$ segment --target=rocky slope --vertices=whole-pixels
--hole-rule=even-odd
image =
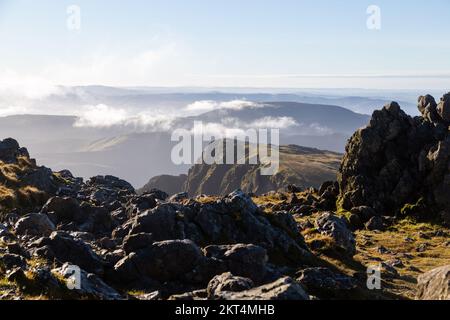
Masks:
[[[280,146],[280,170],[275,176],[261,176],[260,171],[260,165],[216,165],[198,164],[190,168],[187,176],[158,176],[151,179],[139,192],[149,191],[154,188],[163,190],[170,195],[181,192],[187,192],[191,197],[203,194],[212,195],[226,195],[239,188],[247,193],[251,193],[260,195],[270,191],[282,191],[287,185],[292,184],[304,189],[311,187],[319,188],[323,181],[335,180],[342,156],[338,153],[293,145]]]
[[[16,141],[9,139],[0,142],[0,157],[3,166],[16,165],[23,161],[29,165],[17,165],[25,171],[17,171],[18,183],[3,186],[14,193],[28,184],[45,193],[47,201],[30,206],[21,202],[14,203],[14,210],[2,203],[0,221],[0,299],[146,299],[190,300],[195,299],[293,299],[298,300],[321,299],[448,299],[448,262],[450,258],[450,230],[446,227],[449,205],[439,197],[439,188],[447,182],[444,178],[449,166],[449,149],[444,147],[448,131],[437,129],[448,124],[445,112],[447,105],[446,96],[436,108],[429,97],[420,99],[419,108],[428,100],[423,117],[409,118],[393,103],[374,115],[369,127],[356,133],[350,142],[340,171],[339,182],[325,182],[318,188],[303,189],[290,184],[285,192],[271,192],[265,195],[252,197],[238,189],[224,196],[188,198],[185,193],[170,197],[162,191],[154,190],[138,195],[129,183],[113,176],[96,176],[85,182],[75,178],[67,171],[56,173],[36,166]],[[391,187],[402,181],[405,171],[428,187],[413,190]],[[369,291],[367,270],[375,266],[381,271],[380,289]],[[384,173],[397,162],[401,164],[392,174],[399,181],[385,180]],[[422,154],[427,149],[425,170],[421,170],[414,156]],[[32,173],[43,171],[38,181],[54,183],[36,184]],[[440,134],[429,136],[417,134],[423,128]],[[74,269],[79,268],[79,282],[71,282]],[[404,206],[404,201],[414,201],[417,195],[424,199],[415,204]],[[404,137],[424,138],[414,144]],[[429,121],[434,109],[439,118]],[[381,192],[384,185],[391,193]],[[381,193],[378,202],[374,190]],[[377,139],[381,141],[379,145],[371,143]]]

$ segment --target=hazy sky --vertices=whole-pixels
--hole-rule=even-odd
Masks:
[[[82,84],[174,86],[327,87],[406,88],[450,88],[450,0],[411,1],[319,0],[304,1],[296,0],[167,0],[155,1],[75,0],[70,1],[38,0],[0,0],[0,86],[63,84]],[[370,30],[367,26],[367,7],[377,5],[381,11],[380,30]],[[70,4],[80,7],[80,29],[73,28],[77,10],[66,13]]]

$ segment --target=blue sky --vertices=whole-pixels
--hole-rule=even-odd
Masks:
[[[39,0],[0,0],[0,73],[16,82],[48,82],[60,84],[84,84],[174,86],[334,87],[401,88],[450,88],[450,0],[411,1],[317,0],[313,1],[287,0],[226,0],[163,0],[159,1],[75,0],[69,1]],[[367,29],[366,22],[369,16],[366,11],[369,5],[377,5],[381,10],[381,29],[375,31]],[[68,17],[66,10],[69,5],[77,5],[81,10],[81,30],[69,30],[66,24]],[[8,81],[0,78],[0,85]]]

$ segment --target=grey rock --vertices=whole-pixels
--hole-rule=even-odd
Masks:
[[[161,281],[165,281],[178,279],[194,269],[204,257],[203,256],[200,249],[190,240],[166,240],[168,241],[155,242],[149,247],[136,253],[132,253],[118,262],[115,266],[116,272],[120,278],[126,281],[133,281],[142,277],[149,277]]]
[[[423,116],[413,118],[405,114],[396,103],[387,104],[383,109],[374,112],[368,126],[357,131],[347,144],[346,151],[338,176],[340,191],[338,202],[344,209],[349,210],[355,207],[365,206],[373,208],[379,215],[392,216],[402,211],[406,204],[415,204],[422,200],[421,206],[416,206],[417,210],[404,213],[416,215],[420,218],[443,210],[450,205],[450,138],[448,127],[450,116],[450,94],[446,94],[437,107],[433,97],[428,95],[420,97],[418,107]]]
[[[302,286],[291,278],[289,277],[283,277],[276,281],[269,284],[258,287],[251,289],[239,292],[223,292],[216,298],[223,300],[309,300],[309,296],[304,290]]]
[[[103,274],[104,262],[84,241],[75,238],[68,233],[59,231],[60,232],[53,232],[49,238],[43,238],[34,244],[38,249],[36,249],[37,254],[42,254],[51,259],[52,258],[57,260],[61,263],[65,263],[68,262],[81,268],[89,272],[100,274]]]
[[[450,265],[449,265],[434,269],[423,274],[419,276],[417,280],[418,286],[417,299],[422,300],[450,300]]]
[[[268,260],[267,251],[261,247],[249,244],[238,244],[234,245],[214,246],[209,246],[204,249],[206,256],[212,258],[223,260],[226,267],[233,275],[245,277],[252,279],[254,282],[258,283],[263,280],[268,272],[267,265]]]
[[[83,217],[81,216],[82,214],[79,202],[75,199],[68,197],[53,197],[48,200],[46,204],[42,207],[41,212],[48,214],[53,222],[57,224],[63,222],[82,222]]]
[[[248,278],[236,276],[232,275],[232,273],[228,272],[220,275],[215,276],[209,283],[207,289],[208,298],[213,299],[221,296],[222,292],[238,292],[248,290],[254,287],[254,284],[252,280]]]
[[[8,254],[0,255],[0,269],[4,268],[7,270],[19,267],[20,268],[24,269],[26,267],[27,263],[25,258],[19,255],[15,254],[7,253]]]
[[[315,222],[317,228],[319,232],[325,235],[332,237],[334,240],[337,248],[347,255],[352,256],[356,253],[356,242],[354,236],[352,232],[347,226],[345,220],[336,216],[330,212],[325,212],[318,217]]]
[[[151,246],[153,242],[153,238],[152,234],[144,233],[137,233],[139,234],[134,234],[126,236],[123,241],[123,245],[122,246],[126,254],[130,254],[131,252],[135,252],[139,250],[147,248]]]
[[[446,93],[441,99],[437,107],[437,111],[442,120],[448,123],[450,123],[450,93]]]
[[[47,236],[51,234],[55,229],[55,225],[51,221],[46,214],[38,213],[33,213],[26,215],[18,220],[14,228],[16,233],[22,235],[43,236]]]
[[[323,299],[347,299],[351,298],[351,295],[358,286],[356,280],[346,275],[340,273],[334,272],[327,268],[321,267],[316,267],[314,268],[309,268],[301,270],[298,274],[297,282],[298,282],[306,289],[308,293]]]
[[[187,192],[180,192],[182,193],[178,193],[170,197],[168,201],[171,202],[180,202],[189,198],[189,196]]]
[[[373,216],[365,225],[366,229],[368,230],[375,231],[375,230],[379,231],[383,231],[385,228],[385,226],[382,217],[378,216]]]
[[[120,300],[124,299],[122,295],[117,292],[116,290],[109,286],[101,279],[97,275],[80,270],[80,284],[80,288],[74,288],[72,291],[81,297],[89,297],[90,299],[107,300]],[[52,270],[52,272],[60,274],[63,277],[68,281],[73,281],[74,274],[73,269],[70,265],[66,263],[62,267]]]

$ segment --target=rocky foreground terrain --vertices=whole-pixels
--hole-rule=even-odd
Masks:
[[[303,189],[289,184],[284,192],[271,192],[255,198],[239,190],[222,197],[200,196],[190,200],[185,193],[170,197],[160,190],[151,190],[138,195],[129,183],[113,176],[98,176],[84,182],[67,171],[55,172],[37,165],[14,139],[0,141],[0,299],[7,299],[250,299],[449,299],[450,263],[450,133],[450,95],[445,95],[438,104],[429,96],[421,97],[418,104],[423,116],[414,118],[408,116],[394,102],[375,112],[368,126],[356,132],[350,140],[336,181],[324,182],[320,188]],[[381,272],[380,289],[369,290],[367,268],[376,266]],[[69,291],[71,275],[74,265],[80,268],[80,287]]]

